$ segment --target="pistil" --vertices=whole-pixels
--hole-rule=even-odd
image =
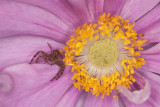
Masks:
[[[114,42],[108,39],[104,39],[106,40],[100,40],[94,43],[90,48],[89,55],[88,53],[89,60],[93,65],[99,68],[105,68],[114,64],[116,61],[118,57],[118,48]]]

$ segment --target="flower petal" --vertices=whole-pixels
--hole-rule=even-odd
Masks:
[[[108,13],[106,14],[110,13],[111,15],[120,14],[122,8],[126,2],[128,0],[104,0],[104,12]]]
[[[147,70],[144,71],[143,69],[143,72],[138,72],[145,77],[149,82],[151,87],[151,95],[148,101],[149,101],[154,105],[152,106],[156,106],[160,105],[159,98],[160,100],[160,95],[159,97],[160,93],[160,89],[159,91],[160,87],[160,75],[158,75],[154,73],[150,72]]]
[[[160,33],[160,10],[159,12],[160,8],[160,4],[158,5],[154,8],[154,9],[139,20],[137,22],[135,26],[135,29],[137,29],[137,32],[145,35],[146,36],[142,37],[142,39],[146,39],[148,43],[149,42],[159,42],[160,40],[160,35],[159,37]]]
[[[143,57],[146,62],[146,64],[140,68],[142,69],[140,70],[145,70],[156,73],[160,74],[160,67],[159,69],[160,63],[160,55],[158,54],[154,55],[143,55]]]
[[[75,107],[76,104],[78,100],[81,93],[82,92],[77,89],[77,87],[76,89],[73,85],[68,91],[59,102],[59,103],[55,105],[58,107]]]
[[[83,107],[85,101],[88,93],[83,90],[83,92],[81,92],[81,94],[77,102],[75,107]]]
[[[151,88],[151,94],[148,100],[145,102],[141,104],[136,104],[129,101],[125,98],[123,98],[125,101],[126,106],[135,107],[135,106],[138,107],[158,107],[156,106],[160,105],[159,98],[160,100],[160,95],[159,97],[160,91],[159,92],[160,84],[160,76],[151,72],[150,72],[147,70],[139,70],[138,73],[142,75],[149,81]]]
[[[57,16],[58,17],[62,20],[64,20],[62,21],[68,24],[66,25],[73,26],[78,26],[76,25],[79,21],[79,19],[74,12],[72,8],[68,8],[68,7],[64,5],[62,0],[13,0],[15,1],[23,3],[28,4],[39,7],[43,9],[44,9],[52,14]]]
[[[80,26],[84,24],[85,23],[89,23],[93,21],[91,18],[90,13],[89,15],[89,10],[88,9],[86,0],[61,0],[63,4],[69,8],[71,8],[74,12],[80,19],[80,22],[77,24]]]
[[[160,60],[160,55],[158,54],[150,54],[149,55],[145,55],[141,56],[145,59],[146,62],[159,62]],[[144,64],[144,66],[145,66],[145,65]]]
[[[120,14],[123,18],[128,19],[132,22],[136,21],[137,20],[142,17],[153,8],[159,3],[159,0],[151,0],[153,1],[149,0],[128,0],[121,11],[121,14]]]
[[[159,43],[154,46],[148,49],[141,52],[142,55],[146,55],[155,54],[159,54],[160,52],[160,43]]]
[[[160,33],[160,32],[152,34],[147,34],[142,38],[146,40],[147,40],[148,43],[155,42],[160,42],[160,35],[159,37]],[[158,28],[160,25],[160,24],[156,27]],[[151,29],[152,29],[152,28],[151,27]]]
[[[100,96],[96,97],[96,96],[91,94],[90,92],[87,97],[85,102],[84,107],[119,107],[119,105],[118,101],[114,99],[111,95],[109,96],[105,96],[103,100],[102,97],[103,96]]]
[[[58,43],[55,41],[42,37],[37,37],[33,35],[31,36],[17,36],[5,38],[1,38],[0,41],[0,59],[0,70],[4,69],[5,67],[10,66],[12,65],[27,62],[25,63],[30,63],[30,61],[34,55],[37,51],[41,50],[45,52],[50,53],[50,49],[48,45],[47,46],[47,42],[52,46],[53,50],[57,49],[61,49],[63,46],[62,44]]]
[[[103,10],[104,6],[103,8],[104,2],[104,0],[87,0],[87,3],[90,15],[93,21],[94,19],[95,23],[97,20],[98,22],[99,16],[103,14]]]
[[[6,93],[10,91],[13,87],[13,83],[9,75],[5,74],[1,74],[0,77],[0,95],[2,93]]]
[[[52,107],[59,102],[59,101],[69,88],[70,87],[72,86],[72,81],[71,79],[72,73],[68,72],[66,72],[70,70],[70,68],[66,68],[65,71],[65,72],[58,80],[50,81],[57,72],[59,70],[57,66],[52,66],[52,67],[48,65],[36,64],[31,65],[27,64],[19,64],[21,65],[17,65],[6,68],[5,70],[0,73],[0,75],[7,74],[13,82],[13,87],[9,92],[5,93],[0,93],[0,105],[2,105],[4,107],[48,107]],[[2,87],[0,87],[0,88],[4,88]]]
[[[41,35],[46,37],[51,38],[55,40],[61,42],[65,42],[68,38],[69,33],[70,35],[70,27],[60,19],[60,18],[53,14],[41,8],[34,6],[22,3],[20,3],[9,1],[0,1],[0,37],[11,36],[18,34],[30,34]]]
[[[143,48],[144,50],[140,52],[143,52],[153,47],[158,44],[158,42],[154,42],[152,43],[146,42],[143,46]]]
[[[121,94],[122,92],[122,95],[126,97],[126,98],[132,102],[136,103],[137,104],[143,103],[144,102],[149,98],[150,94],[150,87],[149,82],[145,79],[135,74],[134,73],[135,80],[136,78],[136,83],[139,83],[139,85],[142,84],[143,81],[145,81],[145,85],[144,88],[141,89],[137,91],[134,91],[132,92],[125,87],[123,86],[118,86],[118,89]]]
[[[140,104],[136,104],[130,101],[126,98],[121,95],[121,96],[124,101],[124,107],[153,107],[152,103],[148,101],[144,101],[146,102]],[[123,107],[123,106],[122,105],[122,107]]]
[[[160,63],[159,64],[160,60],[160,54],[159,56],[160,52],[160,45],[158,42],[158,44],[146,50],[141,52],[142,56],[146,62],[146,64],[141,67],[142,72],[144,70],[145,70],[156,73],[160,74],[160,67],[159,69]]]

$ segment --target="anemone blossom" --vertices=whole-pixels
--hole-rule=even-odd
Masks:
[[[73,107],[139,107],[159,107],[160,91],[160,71],[159,67],[160,63],[160,35],[160,7],[159,0],[0,0],[0,107]],[[63,75],[56,80],[50,81],[58,73],[61,66],[40,63],[36,64],[29,64],[30,60],[37,51],[41,50],[48,53],[51,52],[47,44],[48,42],[54,50],[62,50],[63,61],[65,64],[65,69]]]

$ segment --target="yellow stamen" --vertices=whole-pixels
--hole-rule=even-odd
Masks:
[[[96,35],[95,38],[97,41],[99,39],[99,35]]]
[[[118,100],[118,97],[117,96],[113,96],[114,99]]]
[[[63,53],[63,52],[60,48],[59,51],[62,55]]]

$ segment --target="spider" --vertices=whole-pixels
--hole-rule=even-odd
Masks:
[[[51,80],[52,82],[55,78],[56,80],[61,77],[64,71],[65,67],[65,65],[63,61],[62,60],[63,58],[59,50],[52,50],[52,48],[50,44],[48,43],[47,43],[50,49],[51,53],[52,54],[48,54],[43,51],[41,51],[41,50],[36,53],[33,57],[30,62],[30,65],[33,61],[36,56],[37,57],[35,64],[36,63],[38,63],[40,58],[42,58],[46,61],[44,62],[47,63],[51,65],[51,66],[55,64],[59,66],[60,68],[60,69],[57,74],[57,75],[52,78]],[[42,56],[38,56],[38,58],[37,55],[39,55],[41,52]]]

